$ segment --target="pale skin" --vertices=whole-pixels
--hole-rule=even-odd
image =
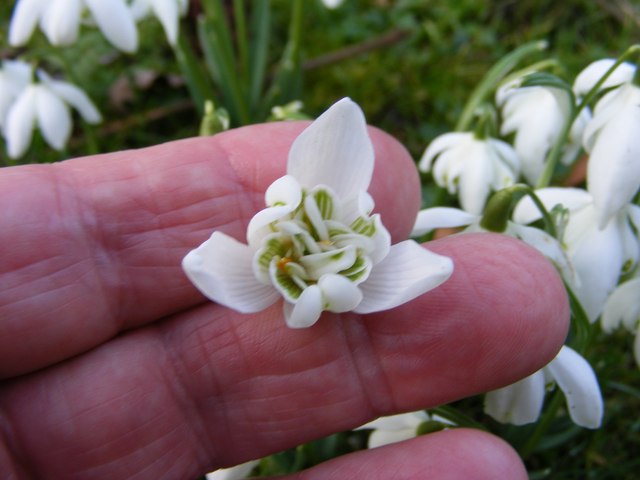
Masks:
[[[378,416],[430,407],[505,385],[535,371],[552,359],[565,339],[569,309],[562,284],[551,265],[535,251],[513,239],[489,234],[452,236],[427,245],[431,250],[454,259],[455,273],[444,285],[399,308],[371,315],[325,314],[313,328],[292,331],[285,326],[279,303],[258,314],[243,315],[206,300],[189,282],[179,266],[183,256],[218,229],[243,241],[248,221],[263,205],[263,192],[272,181],[285,173],[287,149],[305,124],[291,123],[247,127],[210,138],[191,139],[144,149],[71,160],[54,165],[22,166],[0,170],[0,377],[0,470],[9,478],[195,479],[204,472],[258,458],[332,433],[351,429]],[[455,429],[336,459],[296,475],[296,479],[330,479],[437,478],[528,478],[518,455],[500,439],[474,430]],[[419,179],[408,153],[392,137],[372,128],[377,163],[370,192],[395,242],[407,237],[420,203]]]

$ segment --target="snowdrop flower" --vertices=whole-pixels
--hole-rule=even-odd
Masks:
[[[233,467],[220,469],[216,470],[205,475],[206,480],[241,480],[247,478],[254,468],[260,461],[258,460],[253,460]]]
[[[595,61],[590,64],[579,73],[574,81],[573,90],[577,97],[582,97],[587,94],[615,63],[616,59],[607,58]],[[635,66],[627,62],[623,62],[616,68],[600,87],[599,91],[618,86],[622,84],[631,82],[635,73]]]
[[[448,420],[436,415],[431,416],[424,411],[416,411],[407,413],[381,417],[355,429],[358,430],[373,429],[368,439],[368,448],[374,448],[410,439],[419,435],[421,426],[430,421],[441,423],[441,424],[453,426],[454,424]]]
[[[569,218],[565,228],[562,243],[576,272],[577,280],[574,291],[592,322],[602,313],[605,301],[617,284],[621,273],[629,271],[637,263],[639,251],[639,242],[636,233],[640,224],[640,207],[630,204],[618,212],[602,230],[598,224],[598,214],[592,197],[587,191],[574,188],[547,188],[538,190],[536,194],[548,210],[559,204],[569,210]],[[525,197],[515,208],[513,217],[516,222],[526,224],[540,218],[540,213],[531,200]]]
[[[246,245],[218,231],[184,258],[183,267],[190,280],[211,300],[244,313],[257,312],[284,298],[284,314],[288,326],[298,328],[312,326],[325,310],[337,313],[352,311],[363,314],[393,308],[410,300],[441,284],[451,275],[452,260],[432,253],[410,240],[390,246],[390,235],[382,224],[379,214],[371,214],[373,201],[367,192],[374,166],[373,146],[368,136],[365,119],[359,107],[349,99],[343,99],[334,105],[307,128],[294,142],[289,152],[287,174],[274,182],[267,190],[265,196],[267,208],[257,213],[248,224]]]
[[[634,349],[634,356],[636,362],[640,368],[640,277],[636,276],[618,286],[610,295],[605,304],[601,320],[604,332],[610,333],[622,325],[630,332],[635,334]]]
[[[83,90],[72,84],[51,78],[43,70],[38,70],[39,83],[32,83],[24,88],[12,104],[7,113],[3,134],[7,143],[8,154],[12,158],[19,158],[25,153],[31,141],[34,125],[38,125],[46,142],[54,149],[61,150],[66,144],[71,133],[72,125],[70,106],[74,107],[88,123],[100,123],[101,115]]]
[[[553,263],[568,283],[572,285],[575,283],[575,272],[566,254],[557,240],[543,230],[509,221],[503,234],[519,239],[528,244],[540,252]],[[475,215],[456,208],[448,207],[435,207],[421,210],[418,214],[412,231],[411,236],[418,237],[436,229],[466,227],[463,232],[477,232],[486,231],[480,224],[482,217],[479,215]]]
[[[6,123],[6,117],[11,106],[20,93],[31,83],[32,77],[32,68],[30,64],[17,60],[5,60],[2,65],[2,69],[0,69],[0,131],[4,130]]]
[[[556,383],[565,395],[568,412],[573,422],[580,426],[593,429],[598,428],[601,424],[603,413],[603,400],[596,376],[588,361],[574,350],[567,346],[563,346],[557,356],[547,366],[531,375],[509,386],[485,394],[484,410],[488,414],[499,422],[520,425],[536,422],[539,417],[542,407],[547,386]]]
[[[505,84],[496,92],[496,103],[501,107],[503,119],[500,131],[501,135],[507,135],[515,132],[514,147],[522,163],[523,175],[529,184],[535,185],[543,172],[547,155],[557,140],[571,114],[572,108],[570,95],[558,88],[543,86],[519,87],[517,81]],[[590,115],[588,110],[583,110],[573,124],[569,137],[569,141],[563,153],[563,163],[571,163],[580,151],[582,134]]]
[[[514,183],[520,173],[520,162],[516,153],[511,146],[504,142],[492,138],[482,139],[476,138],[475,134],[470,132],[452,132],[437,137],[426,149],[419,163],[419,169],[425,173],[433,168],[433,175],[437,184],[448,189],[449,193],[453,194],[459,191],[460,204],[464,210],[474,214],[480,214],[491,191],[496,191]]]
[[[165,32],[167,38],[171,46],[175,46],[178,38],[179,22],[179,17],[186,15],[188,8],[188,0],[134,0],[131,6],[132,13],[135,19],[139,20],[152,14],[159,20]]]
[[[587,171],[587,187],[593,198],[598,218],[598,226],[601,228],[627,204],[632,200],[640,186],[640,114],[640,88],[632,83],[626,83],[605,95],[596,105],[593,118],[589,123],[584,133],[583,143],[586,151],[590,153]]]
[[[334,9],[338,7],[342,4],[344,0],[322,0],[322,2],[326,7],[330,9]]]
[[[88,9],[90,20],[96,23],[109,42],[122,51],[132,53],[136,51],[138,42],[137,31],[133,17],[129,8],[124,0],[18,0],[14,10],[9,29],[9,43],[13,46],[23,46],[29,41],[38,22],[41,29],[51,43],[56,46],[70,45],[76,41],[80,26]]]

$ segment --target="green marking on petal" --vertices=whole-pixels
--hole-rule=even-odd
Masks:
[[[270,276],[273,282],[273,284],[288,301],[293,302],[299,298],[305,288],[297,282],[288,274],[286,266],[287,262],[282,259],[273,258],[271,262],[269,269]]]
[[[334,207],[334,202],[332,197],[330,193],[326,190],[321,189],[314,192],[313,196],[323,219],[325,220],[329,220],[333,217]]]
[[[356,260],[352,266],[347,269],[340,271],[339,274],[344,276],[353,282],[358,283],[363,280],[367,277],[370,270],[370,263],[365,257],[359,256]]]
[[[260,267],[263,271],[268,271],[270,263],[273,257],[285,257],[291,242],[282,241],[282,239],[279,235],[266,239],[262,248],[258,251],[257,262]]]
[[[359,234],[364,235],[368,237],[372,237],[376,232],[375,219],[373,218],[358,217],[352,222],[351,226],[352,230]]]

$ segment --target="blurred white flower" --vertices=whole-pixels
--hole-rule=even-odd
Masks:
[[[354,430],[364,430],[369,429],[373,430],[368,438],[368,448],[374,448],[410,439],[419,435],[419,427],[430,420],[445,425],[454,426],[452,422],[437,415],[430,415],[423,411],[416,411],[407,413],[381,417],[357,428]]]
[[[32,81],[32,66],[28,63],[17,60],[4,60],[0,72],[0,132],[3,132],[6,124],[6,118],[9,110],[14,101],[19,95]]]
[[[410,240],[390,246],[390,236],[377,213],[372,215],[373,201],[367,192],[374,168],[374,153],[362,110],[348,98],[335,104],[309,126],[294,142],[289,152],[287,175],[275,181],[267,190],[265,196],[267,207],[252,218],[247,229],[248,246],[219,231],[183,259],[183,267],[189,278],[204,295],[216,302],[244,313],[257,312],[269,306],[282,297],[286,322],[290,327],[301,328],[314,325],[323,311],[369,313],[394,308],[438,286],[450,276],[453,267],[450,259],[432,253]]]
[[[519,176],[520,170],[520,161],[516,152],[509,144],[493,138],[479,139],[472,132],[452,132],[440,136],[433,140],[424,152],[419,164],[419,169],[425,173],[433,168],[433,176],[437,184],[448,189],[451,194],[459,193],[460,204],[464,210],[477,215],[481,213],[491,191],[496,191],[513,184]]]
[[[501,87],[496,94],[496,102],[502,111],[503,120],[500,131],[501,135],[507,135],[515,132],[514,147],[521,161],[523,174],[529,185],[536,185],[544,169],[546,157],[558,138],[571,114],[572,108],[570,95],[558,88],[543,86],[535,86],[519,87],[517,82],[509,82]],[[589,110],[583,110],[574,122],[562,158],[563,163],[572,163],[581,148],[582,133],[590,116]]]
[[[139,20],[153,14],[160,21],[170,45],[175,46],[177,41],[179,28],[179,18],[187,14],[188,6],[188,0],[133,0],[131,7],[132,12],[135,19]]]
[[[90,22],[95,22],[110,43],[124,52],[131,53],[136,52],[138,43],[137,31],[132,14],[125,0],[18,0],[14,9],[9,28],[9,43],[13,46],[23,46],[29,41],[37,23],[51,43],[56,46],[70,45],[76,41],[81,23]]]
[[[608,58],[595,61],[590,64],[577,75],[573,85],[573,91],[577,97],[582,97],[588,93],[604,75],[615,63],[615,59]],[[635,73],[635,66],[627,62],[623,62],[618,66],[599,88],[599,91],[618,86],[622,84],[631,82]]]
[[[3,134],[6,140],[8,153],[11,158],[19,158],[25,153],[31,142],[34,126],[37,124],[46,142],[54,149],[61,150],[66,144],[71,133],[72,125],[70,106],[75,108],[88,123],[100,123],[101,115],[83,90],[72,84],[51,78],[43,70],[37,70],[39,82],[29,84],[22,89],[9,108],[4,123]]]
[[[327,8],[334,9],[340,6],[344,1],[345,0],[322,0],[322,2]]]
[[[634,348],[634,355],[636,363],[640,368],[640,277],[636,276],[618,286],[610,295],[605,304],[601,320],[602,327],[605,332],[610,333],[622,325],[627,330],[635,335]]]
[[[639,252],[639,241],[636,233],[640,224],[640,207],[630,204],[620,210],[603,229],[598,226],[598,216],[591,196],[587,191],[574,188],[548,188],[537,190],[536,194],[548,210],[560,204],[569,210],[569,218],[561,241],[576,272],[577,282],[573,288],[590,321],[595,321],[601,313],[607,298],[617,284],[621,273],[630,271],[637,263]],[[538,210],[529,198],[525,198],[516,206],[513,216],[515,222],[526,224],[538,220],[541,216]]]
[[[216,470],[205,475],[206,480],[241,480],[247,478],[254,468],[261,460],[253,460],[233,467],[220,469]]]
[[[576,281],[576,275],[565,251],[557,240],[543,230],[509,221],[503,234],[519,239],[528,244],[540,252],[553,263],[568,283],[572,286]],[[435,229],[465,227],[464,232],[472,232],[487,231],[480,226],[481,216],[472,214],[456,208],[448,207],[434,207],[421,210],[418,214],[411,235],[413,237],[419,237]]]
[[[593,198],[598,218],[598,224],[601,228],[634,198],[640,185],[640,88],[630,83],[626,83],[605,95],[596,105],[593,118],[586,127],[583,140],[585,150],[590,153],[587,172],[587,187]]]
[[[603,400],[596,375],[587,360],[570,347],[563,346],[557,356],[547,366],[531,375],[513,384],[485,394],[484,411],[499,422],[522,425],[535,422],[539,418],[547,386],[556,383],[565,395],[568,412],[573,422],[582,427],[594,429],[601,425],[603,413]]]

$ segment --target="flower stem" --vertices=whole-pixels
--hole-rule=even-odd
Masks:
[[[530,54],[544,49],[548,46],[546,41],[536,41],[525,44],[506,55],[493,66],[474,90],[465,106],[461,115],[455,128],[456,131],[467,131],[478,107],[495,88],[498,83],[525,57]]]

